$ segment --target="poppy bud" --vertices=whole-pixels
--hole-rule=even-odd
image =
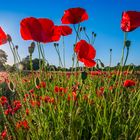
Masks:
[[[34,47],[30,46],[28,47],[28,51],[31,55],[34,51]]]
[[[54,47],[58,46],[57,45],[57,43],[54,43]]]
[[[31,47],[35,47],[35,42],[32,42],[31,45]]]
[[[87,77],[87,72],[83,71],[81,75],[82,80],[84,81]]]
[[[131,43],[131,41],[127,40],[126,42],[125,40],[125,45],[126,47],[130,47]]]
[[[12,39],[10,35],[8,34],[7,33],[7,38],[8,42],[12,42]]]
[[[16,45],[15,48],[18,49],[18,45]]]
[[[84,32],[86,29],[86,27],[83,27]]]
[[[81,32],[83,28],[81,26],[79,29],[80,33]]]
[[[94,33],[94,37],[98,36],[96,35],[98,34]]]

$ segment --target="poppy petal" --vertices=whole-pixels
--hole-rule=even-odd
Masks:
[[[24,40],[33,40],[38,42],[42,42],[41,33],[42,29],[41,25],[36,18],[32,17],[28,17],[30,18],[26,18],[21,21],[20,26],[20,31],[21,35]]]
[[[7,43],[7,36],[4,31],[3,31],[1,27],[0,28],[0,45]]]
[[[129,32],[134,30],[140,26],[140,12],[134,11],[125,11],[127,12],[123,12],[122,16],[121,25],[121,29],[126,32]]]
[[[64,14],[61,20],[62,24],[76,24],[84,21],[88,19],[88,14],[87,14],[85,9],[78,7],[76,8],[71,8],[67,10],[64,11]]]
[[[61,30],[61,34],[62,36],[66,36],[70,34],[72,34],[72,28],[71,28],[68,26],[59,26],[60,30]]]

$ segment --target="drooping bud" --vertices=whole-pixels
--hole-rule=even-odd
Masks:
[[[18,45],[17,45],[15,47],[18,51]]]
[[[10,35],[8,33],[7,36],[7,40],[8,42],[12,42],[12,39]]]

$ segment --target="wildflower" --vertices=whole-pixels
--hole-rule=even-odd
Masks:
[[[66,36],[72,33],[72,29],[68,26],[59,26],[61,33],[62,36]]]
[[[3,106],[8,103],[8,101],[6,97],[4,96],[3,95],[0,99],[0,102],[2,105]]]
[[[128,87],[135,86],[135,81],[131,80],[125,80],[123,85],[124,87]]]
[[[26,111],[26,115],[29,115],[29,109],[27,107]]]
[[[75,47],[75,51],[77,55],[79,61],[83,62],[85,65],[85,66],[90,67],[96,66],[95,65],[96,63],[93,59],[95,58],[96,52],[96,51],[93,46],[89,44],[84,40],[80,40],[76,45]]]
[[[84,21],[88,19],[88,14],[87,14],[85,9],[78,7],[76,8],[71,8],[67,10],[64,11],[64,14],[61,20],[62,24],[76,24]]]
[[[0,28],[0,45],[2,45],[6,43],[7,43],[7,36],[1,27]]]
[[[129,32],[134,30],[140,26],[140,12],[134,11],[126,11],[124,12],[123,12],[122,16],[121,25],[121,29],[125,32]]]
[[[24,19],[23,19],[20,24],[20,31],[21,35],[24,40],[33,40],[39,42],[45,43],[50,42],[59,41],[59,40],[61,36],[60,29],[56,26],[54,24],[52,20],[45,18],[38,18],[38,19],[33,17],[29,17]]]
[[[7,135],[6,129],[5,131],[4,129],[1,133],[1,137],[4,139]]]

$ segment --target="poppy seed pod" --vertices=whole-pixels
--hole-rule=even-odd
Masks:
[[[125,40],[125,45],[126,47],[130,47],[131,43],[131,41],[127,40],[126,42]]]
[[[31,47],[35,47],[35,42],[32,42],[31,45]]]
[[[12,42],[12,39],[10,35],[8,33],[7,36],[7,40],[8,42]]]
[[[110,52],[112,52],[112,49],[110,49]]]
[[[34,47],[30,46],[28,47],[28,51],[31,55],[34,51]]]

